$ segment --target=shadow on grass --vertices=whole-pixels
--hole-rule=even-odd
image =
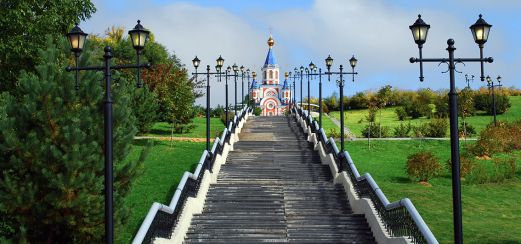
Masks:
[[[148,145],[152,146],[156,145],[157,142],[153,141],[155,140],[145,139],[142,139],[138,140],[134,140],[132,141],[132,145],[137,146],[143,146],[143,147]]]
[[[391,178],[391,182],[398,183],[412,183],[412,181],[407,177],[400,176],[396,176]]]

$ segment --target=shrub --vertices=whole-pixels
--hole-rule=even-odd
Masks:
[[[493,101],[492,96],[486,93],[481,93],[474,96],[474,104],[476,109],[479,110],[486,111],[488,115],[492,115],[493,113]],[[507,111],[511,106],[511,104],[509,100],[509,97],[503,94],[495,94],[496,102],[496,112],[497,114],[501,114]]]
[[[368,125],[366,125],[362,131],[362,135],[367,138],[368,137],[375,138],[382,137],[389,137],[390,135],[388,126],[381,126],[380,123],[371,123]]]
[[[470,124],[463,121],[460,124],[459,131],[459,135],[465,137],[469,137],[473,136],[477,134],[476,129],[471,125]]]
[[[424,124],[420,124],[417,126],[412,126],[412,130],[415,137],[421,138],[427,136],[425,135],[429,133],[428,132],[429,129],[427,123],[422,123]]]
[[[516,164],[514,159],[512,158],[506,158],[504,159],[495,159],[494,162],[494,175],[490,178],[495,182],[502,182],[507,179],[511,179],[511,178],[515,177],[516,169]]]
[[[255,116],[259,116],[262,112],[262,109],[259,107],[255,107],[253,111],[253,113]]]
[[[406,119],[407,117],[407,113],[403,107],[399,107],[395,109],[395,112],[399,120],[402,121]]]
[[[447,119],[437,118],[435,119],[431,119],[429,123],[427,123],[428,129],[426,136],[429,137],[441,138],[446,136],[449,124],[448,123]]]
[[[224,113],[220,115],[220,119],[225,126],[227,127],[229,124],[227,126],[226,121],[226,113]],[[229,111],[228,113],[228,117],[229,123],[231,120],[232,122],[235,114],[234,113],[234,112]]]
[[[492,124],[490,124],[486,129],[481,132],[480,137],[476,143],[470,149],[473,154],[477,156],[481,156],[485,155],[490,156],[493,154],[503,152],[510,152],[513,150],[517,150],[521,149],[521,121],[510,123],[506,123],[500,122],[497,127]]]
[[[340,132],[339,131],[337,132],[338,131],[334,128],[331,128],[329,131],[328,136],[331,137],[336,138],[340,138],[341,136]]]
[[[427,182],[431,178],[439,174],[442,170],[442,166],[439,161],[431,152],[426,151],[422,151],[408,156],[407,165],[406,167],[407,173],[411,178],[417,179],[421,182]]]
[[[482,184],[488,182],[489,182],[489,176],[485,167],[481,164],[476,164],[466,177],[466,181],[469,183],[474,184]]]
[[[462,177],[462,178],[466,176],[473,170],[476,165],[475,159],[473,159],[471,155],[461,155],[460,158],[460,177]],[[447,159],[447,164],[448,172],[451,173],[452,171],[452,163],[450,159],[448,161]]]
[[[435,108],[435,116],[437,116],[439,118],[445,118],[449,117],[449,113],[448,96],[449,95],[445,94],[443,95],[439,95],[435,98],[434,102]]]
[[[493,168],[488,171],[486,166],[482,164],[475,164],[469,173],[467,178],[467,182],[472,184],[495,183],[500,183],[504,181],[515,177],[516,169],[516,163],[514,158],[502,158],[493,160]]]
[[[412,129],[410,122],[406,124],[405,123],[401,123],[399,126],[394,128],[394,136],[397,137],[409,137],[409,135]]]

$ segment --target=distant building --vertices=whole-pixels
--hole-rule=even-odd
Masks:
[[[261,75],[262,83],[260,84],[254,79],[252,83],[252,96],[256,106],[262,109],[261,116],[276,116],[283,115],[288,108],[291,96],[291,90],[288,84],[288,76],[287,72],[282,86],[279,81],[279,67],[273,53],[273,47],[275,43],[270,33],[268,41],[269,50],[268,51],[265,62],[261,71]]]

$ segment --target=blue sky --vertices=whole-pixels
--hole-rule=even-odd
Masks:
[[[178,56],[192,71],[191,60],[196,54],[202,61],[202,65],[215,65],[215,59],[221,54],[225,59],[225,65],[239,64],[258,71],[261,67],[268,49],[266,42],[271,28],[276,43],[274,51],[282,71],[291,70],[312,61],[322,67],[328,54],[335,58],[335,65],[345,64],[353,54],[360,60],[357,70],[360,74],[354,83],[349,82],[345,89],[346,94],[351,95],[358,91],[375,90],[387,84],[404,89],[416,89],[422,87],[437,89],[448,88],[448,75],[440,73],[446,68],[431,63],[424,66],[426,80],[422,83],[418,82],[419,70],[418,64],[409,64],[408,59],[412,56],[417,56],[417,48],[407,27],[415,21],[417,14],[421,13],[425,22],[431,25],[427,42],[424,46],[424,57],[446,57],[446,39],[455,38],[456,57],[477,57],[479,52],[468,27],[475,22],[480,12],[488,23],[493,25],[488,42],[485,46],[485,56],[494,56],[495,62],[485,66],[485,73],[494,77],[501,75],[506,86],[517,86],[521,60],[521,1],[511,0],[458,0],[422,1],[400,0],[391,1],[377,0],[370,1],[360,0],[203,0],[186,1],[176,0],[93,0],[99,11],[81,26],[86,32],[101,34],[112,25],[130,28],[134,26],[137,19],[141,19],[143,25],[153,31],[157,40]],[[457,66],[462,73],[457,75],[457,86],[463,87],[465,74],[479,76],[479,65],[475,63]],[[224,103],[224,85],[212,82],[212,105]],[[324,96],[338,89],[334,83],[324,82]],[[483,84],[478,78],[470,85],[476,88]],[[312,94],[318,90],[313,81]]]

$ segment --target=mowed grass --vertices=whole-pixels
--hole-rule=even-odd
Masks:
[[[399,121],[397,116],[395,112],[396,107],[386,107],[386,108],[379,110],[376,115],[376,122],[381,124],[382,126],[386,126],[390,127],[391,136],[393,132],[393,128],[398,126],[402,123],[410,123],[414,126],[430,121],[426,117],[422,117],[417,119],[408,119],[404,121]],[[363,109],[361,110],[350,110],[344,111],[344,115],[345,125],[356,137],[362,137],[362,131],[368,124],[366,118],[368,115],[368,109]],[[330,115],[340,121],[340,111],[335,111],[330,113]]]
[[[410,198],[438,240],[442,243],[453,243],[452,196],[451,176],[445,164],[450,157],[450,142],[434,140],[409,140],[405,141],[372,141],[370,151],[365,141],[346,141],[346,147],[360,173],[369,172],[391,202],[404,198]],[[521,200],[521,170],[519,170],[520,160],[518,160],[517,178],[501,183],[474,185],[467,184],[463,180],[462,191],[463,225],[464,239],[466,243],[521,243],[521,212],[519,208]],[[427,150],[432,152],[438,157],[445,168],[443,175],[430,180],[431,186],[424,186],[410,180],[406,173],[406,167],[407,155],[422,150]],[[513,154],[521,160],[521,151]],[[465,146],[465,142],[461,142],[462,150]]]
[[[205,147],[205,143],[180,141],[170,142],[159,141],[155,140],[153,145],[144,163],[144,172],[132,184],[131,189],[124,200],[124,204],[132,210],[127,224],[115,227],[115,235],[116,243],[130,243],[141,224],[153,202],[159,202],[168,205],[182,176],[185,171],[193,172]],[[139,157],[141,150],[149,143],[145,140],[135,140],[128,159],[135,160]]]
[[[390,133],[393,134],[393,129],[403,123],[411,123],[411,125],[416,126],[420,124],[429,122],[429,118],[423,117],[416,119],[408,119],[404,121],[399,121],[395,111],[396,107],[388,107],[378,111],[376,115],[376,122],[382,124],[380,125],[390,127]],[[368,124],[366,120],[368,113],[367,108],[362,110],[350,110],[344,111],[345,126],[349,128],[357,137],[362,137],[362,131]],[[521,119],[521,96],[510,96],[511,108],[505,113],[497,116],[497,120],[502,121],[513,121]],[[480,111],[474,116],[466,118],[467,123],[473,126],[476,130],[478,135],[484,128],[493,121],[493,117],[490,115],[486,115],[484,112]],[[335,111],[330,113],[330,115],[340,121],[340,111]],[[459,122],[461,123],[461,118],[459,118]],[[448,138],[448,131],[447,136]]]
[[[206,117],[197,117],[192,121],[195,127],[187,133],[176,133],[174,132],[173,137],[178,137],[201,138],[206,138]],[[148,136],[155,136],[168,137],[172,135],[172,127],[170,123],[164,122],[156,122],[152,127],[150,132],[145,135]],[[218,136],[224,129],[224,125],[220,119],[221,118],[210,118],[210,138],[214,138]]]

